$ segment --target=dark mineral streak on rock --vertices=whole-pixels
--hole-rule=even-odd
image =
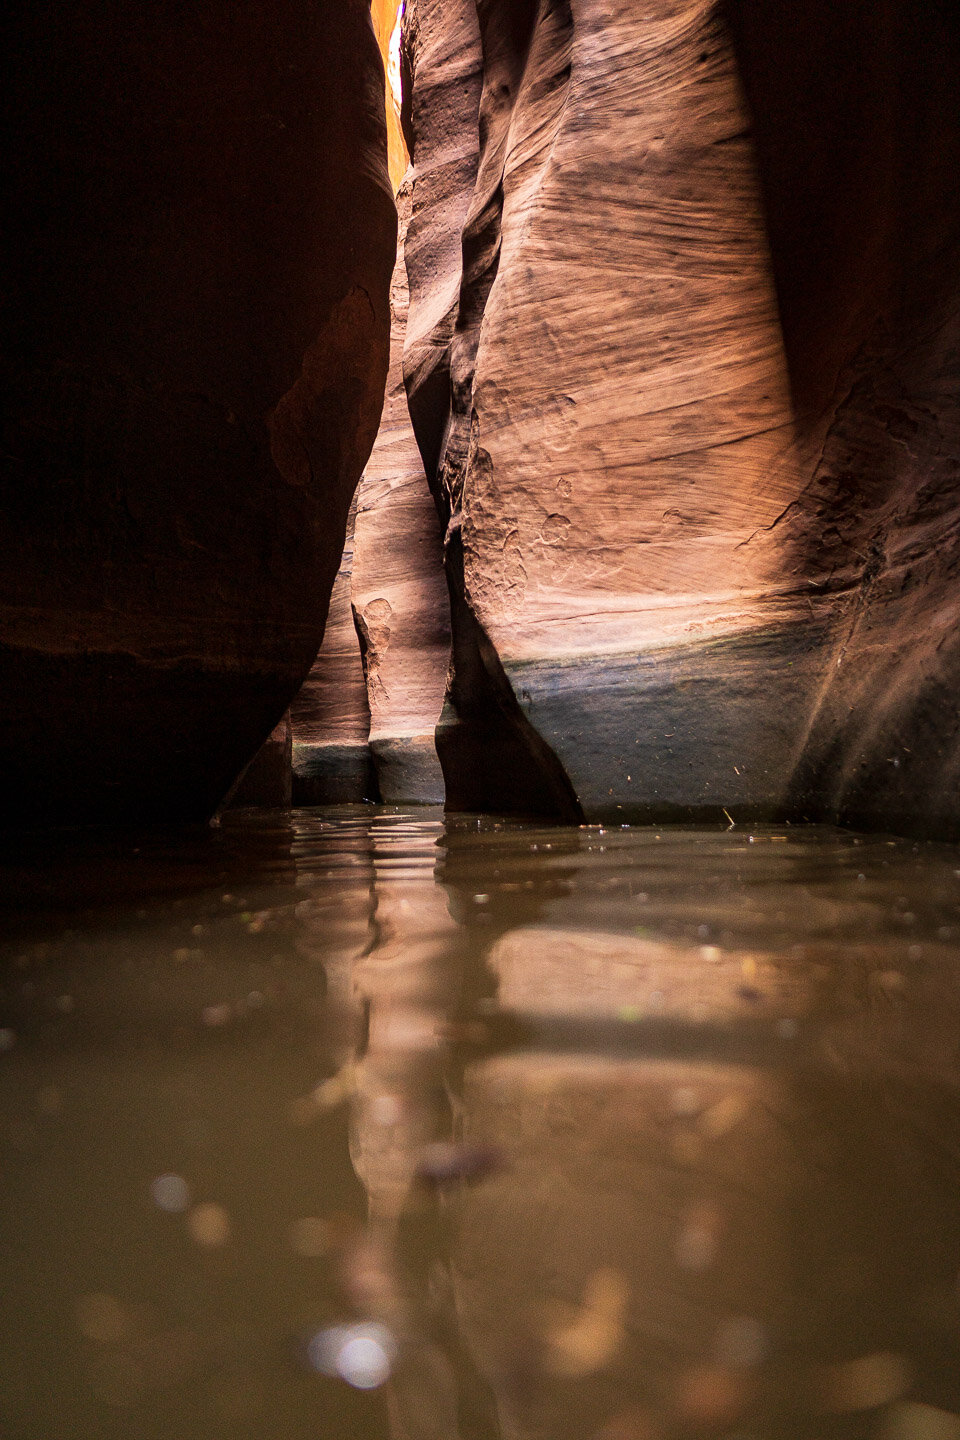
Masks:
[[[7,345],[2,376],[8,414],[2,499],[6,541],[0,569],[0,762],[6,823],[139,822],[207,817],[280,718],[317,652],[353,489],[373,441],[384,388],[395,215],[386,169],[381,63],[364,0],[281,0],[280,6],[244,8],[219,0],[179,9],[150,0],[120,14],[103,0],[31,6],[15,1],[7,16]]]

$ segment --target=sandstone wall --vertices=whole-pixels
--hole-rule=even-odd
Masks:
[[[400,226],[397,263],[391,290],[392,327],[390,368],[381,427],[358,493],[356,537],[351,590],[353,612],[362,651],[370,716],[369,741],[383,801],[441,802],[444,798],[443,780],[433,735],[442,704],[450,651],[449,605],[443,571],[440,526],[409,417],[402,367],[409,297],[403,244],[409,217],[411,186],[406,182],[398,196]]]
[[[151,0],[119,17],[103,0],[70,0],[53,8],[15,4],[8,18],[8,337],[3,382],[11,421],[4,445],[0,752],[7,820],[149,820],[207,816],[281,716],[318,650],[352,493],[375,436],[387,369],[388,285],[394,252],[395,212],[386,167],[382,66],[365,0],[288,1],[258,11],[215,0],[181,11]]]
[[[405,13],[406,118],[416,175],[407,260],[411,294],[405,367],[412,419],[444,527],[455,658],[438,739],[451,806],[624,818],[781,814],[838,817],[946,832],[960,823],[956,697],[957,374],[958,35],[945,6],[916,17],[900,0],[834,9],[818,2],[800,15],[765,0],[636,4],[629,0],[415,0]]]
[[[386,802],[440,803],[445,791],[433,736],[443,698],[450,646],[449,606],[443,571],[440,527],[409,417],[402,367],[408,303],[404,242],[409,218],[411,187],[407,180],[398,192],[399,224],[397,259],[391,285],[391,344],[386,396],[378,435],[359,488],[331,605],[331,620],[317,659],[293,708],[295,801],[304,805],[379,798]]]
[[[369,746],[370,715],[364,673],[351,604],[351,580],[354,554],[357,502],[355,495],[348,518],[346,536],[339,569],[334,582],[323,643],[308,676],[291,706],[293,785],[293,800],[296,805],[332,804],[377,800],[379,796]]]

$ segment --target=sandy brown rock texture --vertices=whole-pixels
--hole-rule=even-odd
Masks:
[[[409,298],[404,251],[412,190],[408,181],[397,196],[400,219],[397,262],[391,289],[391,358],[381,427],[358,492],[356,535],[351,592],[354,617],[361,645],[370,714],[369,739],[382,799],[387,802],[414,801],[441,802],[445,795],[434,735],[443,699],[450,652],[449,606],[443,569],[440,525],[410,420],[402,370]]]
[[[445,797],[434,735],[443,699],[450,648],[449,606],[443,568],[440,525],[411,424],[401,369],[409,298],[403,245],[410,213],[410,182],[398,192],[399,225],[397,259],[391,285],[391,345],[387,389],[379,432],[357,493],[323,647],[293,708],[295,800],[308,804],[377,798],[387,802],[440,803]]]
[[[405,116],[416,176],[407,261],[411,299],[405,367],[413,423],[442,518],[455,658],[438,739],[451,806],[632,819],[776,815],[834,818],[946,834],[960,829],[957,622],[958,297],[960,44],[951,11],[934,4],[919,18],[900,0],[835,9],[818,0],[801,13],[768,0],[640,4],[625,0],[415,0],[405,14]]]
[[[308,676],[291,706],[292,737],[293,801],[296,805],[336,804],[378,800],[379,796],[369,746],[370,713],[362,661],[351,603],[351,580],[354,552],[357,500],[355,495],[348,518],[343,553],[332,591],[323,642]]]
[[[15,4],[8,16],[8,236],[4,554],[0,567],[3,812],[10,822],[135,821],[205,817],[278,721],[317,654],[353,491],[376,433],[385,382],[396,211],[387,174],[382,65],[365,0],[289,1],[259,9],[212,0],[181,10],[150,0],[119,15],[102,0],[70,0],[53,8]]]

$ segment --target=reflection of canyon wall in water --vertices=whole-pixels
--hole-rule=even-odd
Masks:
[[[3,817],[16,823],[130,821],[206,817],[281,717],[320,645],[350,500],[376,433],[387,365],[388,285],[394,250],[395,212],[386,166],[382,68],[365,0],[289,0],[261,9],[213,0],[179,8],[148,0],[123,12],[99,0],[39,7],[13,1],[4,49],[10,114],[5,396],[10,425],[4,443],[0,750],[5,781]]]
[[[632,0],[409,0],[404,16],[404,118],[415,168],[406,260],[411,295],[404,359],[410,415],[441,518],[453,623],[453,662],[438,739],[450,806],[553,814],[561,818],[775,812],[946,831],[957,826],[957,408],[958,34],[945,6],[814,4],[799,12],[761,0],[688,0],[639,6]]]
[[[906,1033],[879,983],[865,1003],[862,981],[884,958],[830,946],[807,953],[726,950],[568,926],[579,906],[577,837],[544,866],[531,856],[504,867],[502,850],[485,866],[483,836],[447,828],[435,881],[428,857],[411,858],[409,839],[386,828],[372,835],[379,945],[353,962],[353,994],[370,1008],[352,1120],[354,1161],[371,1199],[370,1249],[357,1269],[355,1301],[390,1324],[401,1344],[388,1398],[396,1440],[550,1436],[550,1440],[668,1440],[739,1432],[784,1437],[820,1432],[858,1440],[880,1406],[904,1400],[956,1410],[960,1392],[943,1377],[955,1373],[956,1265],[956,1095],[931,1093],[950,1042],[925,1079],[914,1055],[894,1056]],[[918,1122],[933,1104],[943,1148]],[[799,1024],[811,1048],[792,1045]]]

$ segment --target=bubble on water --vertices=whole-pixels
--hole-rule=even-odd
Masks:
[[[205,1202],[193,1208],[188,1214],[186,1223],[189,1234],[196,1243],[209,1248],[222,1246],[229,1240],[231,1228],[228,1212],[220,1205],[214,1202]]]
[[[341,1349],[337,1358],[337,1370],[343,1379],[356,1388],[365,1390],[374,1389],[383,1384],[390,1375],[391,1365],[384,1347],[374,1338],[358,1336],[347,1341]]]
[[[396,1343],[388,1328],[375,1322],[328,1327],[316,1333],[308,1343],[308,1354],[311,1366],[320,1373],[333,1378],[338,1377],[357,1389],[370,1390],[378,1388],[389,1378],[396,1353]]]
[[[191,1196],[190,1189],[183,1177],[172,1173],[166,1173],[154,1178],[150,1188],[152,1199],[157,1207],[169,1213],[181,1213],[189,1207]]]

